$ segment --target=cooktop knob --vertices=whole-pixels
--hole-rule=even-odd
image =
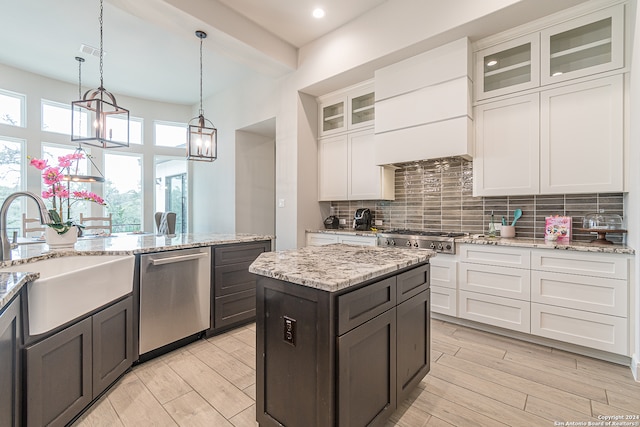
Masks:
[[[444,244],[440,243],[437,248],[439,250],[443,250],[443,245]]]
[[[435,247],[435,243],[431,242],[429,247],[431,248],[429,249],[435,249],[436,245]]]
[[[411,242],[412,241],[407,241],[406,244],[407,247],[410,247],[412,245]]]
[[[415,242],[414,242],[413,246],[417,248],[419,247],[419,245],[417,241]]]
[[[446,247],[447,250],[451,250],[452,248],[453,247],[449,244],[447,244]]]

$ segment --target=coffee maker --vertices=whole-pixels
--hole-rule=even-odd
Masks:
[[[354,217],[353,228],[356,230],[360,230],[369,231],[371,227],[371,214],[370,209],[366,208],[360,208],[355,211]]]
[[[338,229],[339,227],[339,218],[336,214],[336,208],[332,206],[330,209],[330,216],[325,219],[324,221],[324,225],[325,229]]]

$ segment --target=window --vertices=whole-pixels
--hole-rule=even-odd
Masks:
[[[174,123],[157,121],[154,123],[155,139],[155,145],[158,146],[179,148],[181,147],[186,148],[187,138],[187,125],[182,123]]]
[[[22,162],[24,141],[5,137],[0,137],[0,200],[4,200],[9,195],[14,192],[22,190]],[[13,231],[17,231],[21,235],[21,214],[24,210],[24,198],[19,202],[16,200],[10,207],[7,218],[7,231],[9,236],[12,236]]]
[[[43,99],[41,102],[42,117],[41,130],[50,132],[71,135],[71,107],[68,105]],[[83,112],[77,115],[76,120],[75,128],[82,132],[80,136],[88,136],[87,117],[86,113]]]
[[[25,127],[25,112],[26,96],[21,94],[0,89],[0,124],[4,124],[14,126]]]
[[[188,215],[188,197],[187,162],[185,158],[158,156],[155,159],[155,181],[156,185],[155,212],[176,212],[176,233],[187,233],[188,227],[187,221]]]
[[[65,146],[43,143],[42,148],[42,158],[48,161],[48,166],[57,166],[59,157],[73,153],[76,149]],[[78,222],[80,213],[86,216],[91,216],[91,202],[76,200],[68,200],[69,204],[65,207],[70,213],[70,218]],[[66,182],[70,191],[92,191],[90,183],[76,182]],[[78,171],[72,170],[69,172],[85,175],[89,173],[88,168],[89,161],[85,158],[77,162]],[[50,210],[53,206],[52,203],[54,199],[44,200]],[[48,190],[47,186],[41,181],[41,186],[42,190]],[[66,210],[63,216],[67,217],[69,215]]]
[[[113,140],[126,141],[126,136],[127,124],[124,119],[117,117],[107,117],[107,127],[113,130]],[[143,118],[138,118],[130,117],[129,122],[129,144],[143,144]]]
[[[105,188],[104,197],[107,203],[106,211],[112,214],[113,232],[130,232],[142,230],[143,206],[142,199],[142,156],[136,155],[107,154],[107,152],[104,156]]]

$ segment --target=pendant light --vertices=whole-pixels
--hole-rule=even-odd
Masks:
[[[103,75],[103,0],[100,0],[100,12],[99,16],[100,32],[100,53],[99,57],[100,85],[97,89],[88,90],[80,100],[72,102],[72,134],[71,139],[80,143],[101,148],[129,147],[129,111],[117,105],[115,96],[104,88]]]
[[[90,155],[79,145],[75,151],[76,153],[80,152],[87,158],[100,175],[99,176],[78,174],[79,162],[76,162],[76,167],[74,172],[67,175],[63,175],[62,180],[69,182],[104,182],[105,179],[101,171],[93,161]],[[81,57],[75,57],[75,60],[78,61],[78,89],[79,99],[82,95],[81,88],[81,70],[82,64],[85,60]]]
[[[203,39],[207,37],[206,33],[202,31],[196,31],[195,34],[200,40],[200,103],[199,116],[194,118],[189,121],[188,131],[187,152],[187,160],[207,161],[211,162],[217,159],[217,130],[212,123],[204,117],[204,112],[202,106],[202,47]]]

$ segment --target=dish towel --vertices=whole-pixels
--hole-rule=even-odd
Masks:
[[[167,212],[163,212],[158,226],[158,234],[169,234],[169,229],[167,216]]]

